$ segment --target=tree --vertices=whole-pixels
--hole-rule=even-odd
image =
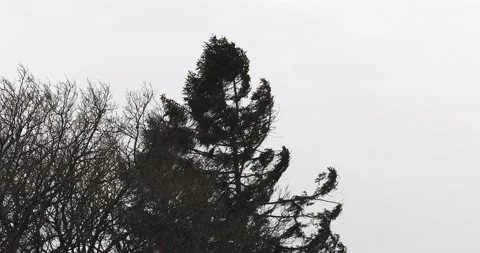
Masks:
[[[218,38],[214,36],[205,44],[203,53],[197,64],[196,72],[189,72],[184,89],[184,104],[163,97],[163,113],[149,117],[150,124],[146,131],[147,153],[165,154],[155,146],[160,146],[172,151],[177,156],[174,161],[181,161],[181,165],[168,166],[168,170],[184,170],[190,166],[184,166],[187,160],[199,181],[208,181],[208,187],[214,187],[211,191],[202,192],[203,196],[190,195],[189,204],[193,198],[199,198],[211,208],[200,217],[196,217],[192,222],[209,221],[199,227],[191,227],[189,231],[196,238],[204,238],[201,252],[346,252],[346,248],[339,240],[339,236],[330,230],[330,224],[340,213],[342,208],[341,204],[321,199],[337,187],[337,174],[334,168],[328,168],[328,172],[321,173],[316,180],[317,188],[313,193],[289,196],[289,194],[278,195],[277,184],[289,165],[290,151],[284,147],[277,151],[261,146],[271,131],[275,118],[274,101],[269,82],[262,78],[259,85],[252,93],[249,73],[249,61],[244,51],[224,38]],[[320,202],[335,203],[335,207],[317,213],[309,212],[308,207]],[[172,138],[174,143],[166,141],[165,136]]]
[[[54,86],[40,83],[21,66],[17,82],[11,82],[2,78],[0,89],[0,251],[9,253],[18,252],[106,252],[122,238],[111,232],[119,225],[117,217],[127,188],[118,177],[125,163],[118,153],[120,136],[111,125],[114,107],[111,102],[108,86],[101,84],[97,87],[91,85],[79,93],[74,83],[68,81]]]

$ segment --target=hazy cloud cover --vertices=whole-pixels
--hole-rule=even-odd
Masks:
[[[246,50],[251,61],[251,72],[254,82],[263,76],[271,81],[280,113],[274,136],[267,141],[269,145],[276,147],[284,144],[292,150],[292,166],[287,176],[292,190],[300,190],[313,185],[313,177],[328,166],[337,167],[341,177],[339,192],[331,197],[345,202],[344,212],[334,226],[351,252],[373,253],[438,252],[480,252],[480,246],[476,241],[480,233],[479,175],[480,117],[480,78],[478,71],[480,64],[480,2],[471,0],[425,0],[421,1],[341,0],[153,1],[64,1],[2,0],[0,4],[0,76],[14,78],[18,63],[24,64],[38,77],[56,82],[69,77],[84,86],[86,78],[110,82],[117,100],[121,101],[126,88],[139,88],[142,81],[148,81],[160,92],[179,99],[187,70],[193,69],[202,49],[202,44],[211,34],[224,35]]]

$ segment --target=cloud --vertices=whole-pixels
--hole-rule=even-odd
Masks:
[[[266,9],[274,9],[277,11],[279,10],[283,12],[287,12],[294,13],[298,15],[306,16],[310,16],[314,14],[316,10],[319,6],[320,1],[314,0],[253,0],[249,3],[259,6],[258,5]]]

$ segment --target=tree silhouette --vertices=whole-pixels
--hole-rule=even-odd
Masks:
[[[260,85],[252,92],[249,72],[249,61],[244,51],[224,38],[218,38],[214,36],[205,44],[203,53],[197,64],[196,71],[189,72],[183,92],[185,104],[163,97],[163,114],[150,117],[151,124],[145,138],[147,142],[165,146],[181,157],[175,161],[190,161],[192,170],[201,175],[194,178],[208,178],[208,187],[215,187],[202,197],[208,196],[208,204],[211,208],[198,220],[210,220],[197,231],[196,238],[208,238],[202,241],[205,252],[344,252],[347,250],[339,240],[339,236],[331,232],[330,223],[340,214],[342,205],[338,204],[329,210],[317,213],[308,212],[307,207],[319,202],[325,202],[322,198],[337,187],[337,172],[332,168],[328,168],[328,172],[320,174],[316,180],[317,188],[313,193],[290,196],[289,194],[278,195],[277,187],[280,178],[289,166],[290,153],[286,147],[276,150],[261,147],[270,132],[275,119],[274,101],[269,82],[264,79],[260,79]],[[158,139],[159,135],[175,139],[173,145],[164,139]],[[185,169],[191,167],[183,165],[173,167]],[[150,152],[156,148],[149,148]]]
[[[0,252],[108,252],[108,248],[121,238],[112,236],[111,230],[118,226],[117,213],[122,202],[124,194],[128,190],[118,176],[124,163],[118,154],[120,136],[111,125],[110,119],[114,108],[110,100],[110,93],[108,87],[102,84],[97,87],[90,85],[80,93],[74,83],[66,82],[53,86],[39,83],[22,66],[19,70],[18,80],[13,83],[3,78],[0,85]]]
[[[312,193],[291,194],[279,185],[280,178],[289,167],[290,153],[286,147],[276,150],[263,146],[275,122],[274,100],[269,82],[262,78],[257,88],[252,88],[249,73],[249,61],[244,51],[226,39],[213,36],[205,45],[195,71],[189,72],[183,89],[184,101],[179,103],[162,95],[159,105],[155,106],[155,92],[148,86],[128,93],[125,106],[119,111],[112,101],[109,87],[104,84],[94,85],[90,83],[85,89],[80,89],[72,82],[67,81],[54,85],[41,83],[20,66],[18,79],[12,82],[5,79],[0,80],[0,252],[80,252],[85,253],[110,252],[167,253],[230,252],[274,253],[283,252],[346,252],[346,248],[330,228],[331,223],[341,212],[342,204],[323,199],[337,187],[337,171],[330,167],[315,179],[316,188]],[[310,211],[320,208],[319,204],[326,204],[321,212]]]

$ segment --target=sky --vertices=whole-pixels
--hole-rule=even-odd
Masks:
[[[252,79],[256,84],[262,76],[271,82],[279,114],[275,130],[268,142],[271,147],[287,146],[292,152],[292,162],[286,177],[292,191],[312,189],[316,175],[331,165],[338,170],[340,177],[339,190],[329,198],[344,202],[344,212],[332,226],[352,253],[459,252],[480,252],[480,208],[479,187],[480,106],[480,1],[468,0],[345,0],[141,1],[0,0],[0,76],[13,80],[19,63],[24,64],[35,76],[53,83],[67,79],[76,80],[81,87],[87,80],[109,82],[117,101],[122,101],[126,90],[140,88],[143,81],[150,82],[157,91],[179,99],[187,71],[192,70],[202,51],[202,44],[213,34],[226,37],[248,52]]]

